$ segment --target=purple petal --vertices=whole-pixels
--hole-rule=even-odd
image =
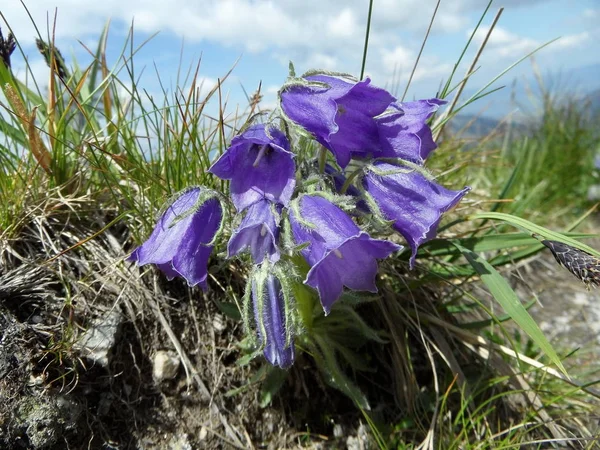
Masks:
[[[287,116],[313,134],[320,143],[331,151],[342,168],[348,164],[353,154],[379,153],[380,147],[378,127],[374,117],[384,112],[395,99],[389,92],[371,85],[369,79],[357,82],[351,82],[342,78],[325,75],[307,76],[308,81],[316,81],[327,84],[329,88],[305,86],[291,86],[281,93],[281,105]]]
[[[136,260],[140,266],[151,263],[158,264],[163,264],[171,261],[177,252],[182,241],[189,236],[185,236],[190,233],[190,226],[195,216],[191,214],[173,224],[174,220],[188,212],[194,207],[198,199],[201,190],[197,188],[185,192],[179,197],[165,210],[147,241],[142,244],[135,252]]]
[[[381,139],[382,153],[377,156],[402,158],[422,165],[427,157],[437,146],[433,140],[431,129],[426,122],[444,101],[436,99],[431,99],[412,102],[398,103],[391,106],[398,109],[397,113],[386,115],[377,119],[378,126]]]
[[[371,80],[367,78],[356,83],[349,92],[338,100],[338,105],[342,105],[345,109],[359,111],[364,115],[372,118],[381,114],[388,108],[390,104],[396,100],[387,90],[371,85]]]
[[[280,203],[285,206],[289,203],[295,186],[295,165],[292,154],[289,150],[289,144],[283,133],[275,128],[269,128],[270,138],[266,133],[264,125],[255,125],[247,130],[240,136],[234,138],[230,147],[212,166],[208,171],[221,178],[231,180],[230,189],[231,197],[236,208],[240,212],[249,206],[263,199],[267,199],[275,203]]]
[[[300,202],[300,208],[301,220],[291,211],[290,218],[292,230],[296,244],[299,245],[308,242],[309,246],[301,252],[311,266],[321,260],[328,251],[338,247],[350,237],[360,234],[360,229],[346,213],[338,207],[322,197],[305,195]],[[307,227],[306,223],[311,224],[314,228]]]
[[[400,250],[401,246],[388,241],[373,239],[366,233],[362,232],[357,236],[351,237],[338,248],[331,251],[309,270],[305,283],[318,290],[322,306],[327,315],[330,311],[331,307],[341,294],[344,286],[354,290],[377,292],[375,281],[378,270],[377,259],[384,259],[394,252]]]
[[[273,263],[279,260],[280,254],[277,244],[279,234],[279,229],[272,208],[272,204],[266,200],[261,200],[247,208],[246,213],[239,227],[233,234],[228,245],[228,256],[229,258],[249,248],[255,264],[261,264],[266,254]],[[279,214],[281,211],[280,204],[277,208]]]
[[[169,281],[170,281],[179,276],[178,272],[174,270],[171,262],[166,262],[168,263],[161,264],[157,264],[157,266],[165,275]]]
[[[309,132],[314,135],[317,141],[326,147],[329,147],[329,143],[330,135],[338,131],[338,127],[335,121],[337,111],[337,106],[330,89],[320,86],[309,86],[295,85],[287,88],[281,92],[281,106],[285,114],[293,121],[299,124]]]
[[[154,263],[164,272],[168,279],[172,279],[176,276],[182,276],[191,287],[199,284],[206,290],[207,264],[213,246],[206,245],[212,241],[220,226],[222,211],[220,203],[215,199],[208,200],[198,208],[196,204],[200,193],[199,187],[183,192],[163,213],[149,239],[134,251],[129,259],[135,261],[140,265]]]
[[[375,153],[379,153],[381,148],[379,137],[379,132],[377,124],[373,118],[364,114],[360,110],[346,109],[340,106],[340,111],[336,117],[336,122],[339,127],[339,131],[330,137],[330,143],[329,147],[335,155],[337,164],[343,168],[347,166],[352,156],[359,156],[362,154]]]
[[[453,208],[470,189],[467,187],[459,191],[449,190],[426,178],[417,171],[401,168],[385,163],[376,163],[375,166],[378,171],[394,171],[394,174],[379,175],[372,171],[368,171],[363,180],[363,186],[376,202],[384,216],[388,220],[394,221],[393,227],[404,236],[413,251],[410,260],[411,269],[414,265],[416,253],[419,245],[434,237],[443,213]]]
[[[409,102],[398,102],[393,104],[392,106],[403,111],[405,115],[413,116],[418,121],[422,122],[430,118],[433,113],[437,111],[439,107],[447,103],[445,100],[433,98],[429,99]]]
[[[291,230],[296,244],[309,243],[307,247],[302,250],[302,254],[311,267],[304,282],[318,291],[324,309],[327,314],[331,307],[341,294],[344,286],[358,290],[376,291],[375,278],[377,271],[377,259],[385,258],[395,251],[402,249],[399,245],[386,241],[373,239],[359,228],[345,212],[322,197],[304,195],[300,201],[300,218],[296,217],[294,211],[290,215]],[[302,221],[309,222],[314,228],[307,227]]]

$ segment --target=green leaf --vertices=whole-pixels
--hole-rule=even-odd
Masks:
[[[531,233],[505,233],[501,234],[489,235],[456,239],[435,239],[426,243],[419,248],[418,254],[420,257],[429,256],[429,257],[454,255],[460,253],[453,244],[455,243],[476,252],[482,252],[500,250],[514,247],[527,246],[533,246],[537,247],[540,245],[538,240],[531,236]],[[586,233],[566,233],[563,235],[576,239],[592,238],[597,235]]]
[[[487,212],[485,213],[480,213],[469,216],[469,220],[489,219],[496,220],[500,220],[515,227],[529,231],[530,233],[537,234],[548,240],[552,240],[564,243],[584,251],[600,259],[600,252],[593,249],[593,248],[581,243],[576,240],[561,233],[554,232],[544,227],[542,227],[519,217],[504,213],[492,212]]]
[[[491,264],[477,254],[457,244],[455,244],[476,271],[480,275],[481,279],[490,291],[497,302],[501,305],[504,310],[515,322],[541,349],[559,369],[567,376],[568,375],[557,354],[552,346],[546,338],[535,321],[530,315],[504,277],[501,276]]]
[[[298,312],[301,318],[303,324],[309,332],[313,326],[314,315],[313,312],[317,301],[315,297],[315,293],[308,287],[300,283],[294,283],[293,290],[294,288],[294,295]]]
[[[283,385],[288,375],[288,371],[275,367],[269,366],[268,372],[265,381],[262,383],[261,388],[259,402],[260,407],[264,408],[269,405],[274,397]]]
[[[464,329],[478,329],[485,328],[490,326],[494,323],[500,323],[513,319],[509,314],[503,314],[489,319],[478,321],[461,323],[460,327]],[[524,305],[524,309],[528,310],[535,304],[537,303],[537,299],[534,298]]]
[[[325,376],[326,382],[346,395],[355,402],[358,407],[370,411],[370,407],[367,398],[354,382],[347,376],[339,366],[334,351],[329,344],[318,335],[311,337],[318,346],[318,349],[313,346],[312,350],[312,354],[319,368]]]
[[[230,302],[226,302],[216,301],[217,306],[222,313],[228,317],[234,320],[239,321],[241,320],[241,314],[238,307],[235,303]]]

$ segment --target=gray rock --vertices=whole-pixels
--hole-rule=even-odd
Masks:
[[[184,434],[178,434],[173,436],[168,443],[167,448],[170,450],[192,450],[192,446],[189,442],[187,434],[183,433]]]
[[[344,435],[344,430],[341,424],[335,424],[333,428],[333,434],[335,438],[339,439],[343,437]]]
[[[76,403],[63,397],[37,397],[29,396],[22,400],[16,409],[16,420],[20,429],[24,430],[32,449],[42,449],[56,444],[64,433],[75,428],[79,417],[81,413],[81,407]]]
[[[75,344],[74,348],[80,352],[85,357],[104,367],[108,367],[109,357],[109,353],[114,346],[118,337],[119,329],[122,322],[122,316],[118,311],[112,310],[103,317],[93,322],[90,327]]]
[[[369,431],[365,424],[361,422],[357,430],[356,436],[349,436],[346,441],[346,445],[348,450],[367,450],[372,448]]]

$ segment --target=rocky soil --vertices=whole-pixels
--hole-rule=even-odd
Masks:
[[[236,362],[243,353],[238,343],[243,336],[240,322],[229,317],[222,305],[233,300],[227,289],[215,289],[209,297],[178,282],[168,283],[154,271],[142,271],[143,285],[137,284],[141,271],[122,262],[124,249],[105,243],[98,244],[108,252],[105,258],[116,262],[102,269],[93,279],[81,274],[90,270],[82,266],[65,285],[59,267],[78,267],[87,255],[73,253],[58,266],[17,264],[10,270],[0,267],[0,448],[28,449],[101,448],[105,449],[288,448],[375,448],[363,418],[346,397],[324,385],[309,361],[300,358],[278,397],[268,407],[261,407],[259,385],[261,360],[242,367]],[[578,350],[570,357],[585,367],[600,359],[600,290],[589,291],[566,270],[557,266],[548,251],[519,270],[515,283],[524,300],[537,291],[539,302],[530,310],[548,337],[565,353]],[[216,278],[210,281],[217,287],[233,282]],[[597,373],[586,373],[587,381],[600,378]],[[67,292],[65,286],[77,287],[77,291]]]

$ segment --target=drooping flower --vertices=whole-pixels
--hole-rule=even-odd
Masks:
[[[431,130],[427,121],[440,106],[447,102],[436,99],[430,99],[411,102],[397,103],[391,105],[390,112],[383,115],[377,119],[378,128],[380,137],[381,150],[375,157],[399,158],[422,165],[427,157],[437,146],[433,139]]]
[[[279,236],[278,217],[281,212],[282,206],[271,203],[264,198],[248,207],[240,225],[231,237],[228,246],[228,257],[231,257],[247,249],[251,254],[255,264],[261,264],[265,256],[269,258],[271,262],[276,262],[280,258],[280,253],[277,242]]]
[[[393,228],[402,234],[412,249],[410,261],[411,269],[414,265],[417,249],[423,243],[435,237],[437,229],[443,213],[453,208],[470,189],[466,187],[459,191],[449,190],[439,185],[414,169],[402,168],[387,163],[379,162],[371,166],[367,171],[363,179],[363,186],[369,195],[377,205],[385,218],[393,222]]]
[[[150,237],[129,256],[128,260],[137,262],[140,266],[152,263],[157,265],[165,274],[169,280],[181,275],[191,287],[200,284],[203,289],[207,290],[207,263],[213,247],[213,241],[221,226],[223,212],[219,200],[207,190],[199,187],[194,187],[181,192],[166,208],[160,217]]]
[[[303,77],[308,83],[290,83],[284,87],[280,93],[281,108],[289,118],[314,135],[315,139],[333,153],[339,165],[344,169],[353,155],[376,153],[380,151],[380,147],[378,126],[374,118],[384,112],[395,99],[390,93],[383,89],[371,85],[369,77],[359,82],[347,77],[316,74]]]
[[[263,353],[265,357],[272,365],[284,368],[290,367],[295,359],[295,349],[291,332],[285,312],[284,294],[280,281],[271,272],[264,277],[257,277],[252,280],[252,298],[259,343],[264,346]]]
[[[290,220],[292,232],[297,245],[309,243],[301,252],[311,267],[304,282],[318,291],[323,308],[328,314],[334,302],[342,295],[343,286],[356,290],[376,292],[375,278],[378,270],[377,259],[385,258],[402,247],[389,241],[374,239],[360,229],[344,211],[324,198],[317,196],[305,195],[299,199],[298,209],[291,208]]]
[[[231,198],[238,212],[263,199],[286,206],[290,201],[295,185],[295,165],[288,141],[284,133],[275,127],[261,125],[253,125],[232,140],[231,146],[227,150],[211,167],[208,171],[223,179],[231,180],[230,188]]]

